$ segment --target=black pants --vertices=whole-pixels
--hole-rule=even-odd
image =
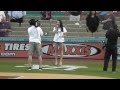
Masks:
[[[11,22],[18,22],[19,24],[20,27],[22,22],[23,22],[23,18],[17,18],[19,19],[14,18],[9,21]]]
[[[107,46],[106,49],[104,60],[104,64],[103,71],[107,71],[108,67],[109,59],[110,61],[110,57],[112,54],[112,71],[116,71],[117,57],[117,45],[109,45],[111,46]]]

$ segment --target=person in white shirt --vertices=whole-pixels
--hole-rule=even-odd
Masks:
[[[15,19],[21,18],[26,15],[26,11],[8,11],[8,15],[12,17],[13,18],[17,18]]]
[[[58,60],[58,51],[60,50],[60,60],[59,65],[62,65],[63,56],[64,44],[63,43],[65,42],[64,38],[66,35],[67,30],[66,30],[65,26],[64,28],[61,20],[57,20],[56,26],[53,28],[53,31],[55,34],[53,41],[55,42],[55,65],[59,64],[58,63],[57,58]],[[59,50],[58,49],[59,47]]]
[[[31,70],[32,66],[31,64],[33,55],[34,55],[35,50],[37,54],[38,55],[39,63],[39,70],[43,69],[42,68],[42,50],[41,41],[41,37],[43,34],[43,32],[41,28],[39,27],[41,26],[35,26],[37,25],[37,21],[35,19],[31,19],[29,22],[31,26],[28,28],[29,42],[30,47],[29,45],[28,58],[28,70]]]
[[[24,22],[24,18],[26,15],[26,11],[8,11],[8,15],[10,19],[11,22],[18,22],[19,24],[20,27],[21,25],[21,23]]]
[[[4,11],[0,11],[0,22],[7,20],[6,19],[6,17]]]
[[[75,25],[77,25],[81,27],[82,23],[81,24],[82,11],[70,11],[70,19],[68,20],[72,21],[76,21]]]

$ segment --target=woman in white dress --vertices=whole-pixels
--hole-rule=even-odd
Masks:
[[[53,31],[55,34],[53,41],[55,42],[55,65],[58,65],[58,59],[57,61],[58,57],[58,53],[59,53],[58,51],[60,51],[60,56],[60,60],[59,65],[62,65],[63,55],[64,48],[64,44],[65,40],[64,39],[66,35],[67,30],[66,30],[65,26],[64,28],[61,20],[57,20],[56,26],[54,27]]]

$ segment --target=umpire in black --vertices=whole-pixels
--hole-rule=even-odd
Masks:
[[[108,69],[108,65],[110,58],[111,54],[112,56],[112,72],[115,72],[116,71],[117,59],[117,41],[119,36],[120,38],[120,33],[118,29],[117,30],[117,25],[113,26],[115,27],[109,29],[106,33],[106,37],[107,41],[105,45],[106,48],[104,60],[104,64],[103,71],[105,71],[105,73]]]

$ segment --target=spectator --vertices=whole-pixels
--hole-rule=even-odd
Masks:
[[[113,11],[108,11],[107,15],[105,15],[105,21],[104,19],[101,23],[103,24],[103,29],[106,30],[110,30],[110,29],[115,27],[116,26],[116,22],[115,17],[113,13]]]
[[[8,11],[4,11],[7,23],[8,21],[9,23],[10,19],[8,13]]]
[[[21,23],[24,22],[24,16],[26,15],[26,11],[8,11],[8,14],[10,18],[11,23],[12,22],[18,22],[19,24],[20,27],[21,25]]]
[[[3,21],[7,20],[6,19],[6,17],[4,11],[0,11],[0,22]]]
[[[92,33],[92,36],[94,32],[97,31],[99,24],[99,19],[97,15],[96,16],[96,11],[90,11],[86,19],[86,25],[88,28]]]
[[[50,11],[41,11],[41,16],[42,14],[41,20],[48,20],[52,19],[52,12]]]
[[[80,25],[81,22],[80,22],[80,19],[81,19],[81,13],[82,13],[82,11],[70,11],[70,21],[78,21],[75,23],[75,25]],[[80,23],[79,23],[80,22]]]
[[[2,19],[2,21],[0,23],[0,37],[7,37],[8,35],[8,33],[12,31],[11,28],[10,22],[5,21],[7,20]]]
[[[101,22],[102,21],[104,20],[106,15],[107,15],[107,11],[100,11],[98,15],[98,16]]]
[[[120,12],[118,11],[113,11],[113,14],[116,16],[120,16]]]

